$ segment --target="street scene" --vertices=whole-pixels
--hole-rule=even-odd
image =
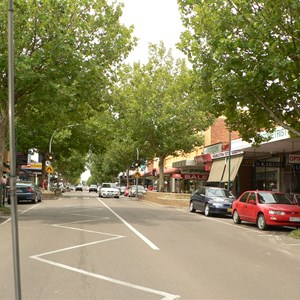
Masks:
[[[299,266],[300,241],[288,237],[290,228],[277,228],[263,233],[254,225],[246,223],[240,226],[235,225],[230,217],[206,217],[201,213],[192,214],[186,209],[171,208],[122,196],[120,199],[105,198],[83,191],[83,193],[70,192],[55,200],[47,200],[37,204],[23,204],[18,206],[19,216],[22,299],[189,299],[297,299],[300,291],[298,280],[300,273]],[[14,294],[11,251],[11,225],[9,220],[1,224],[0,229],[2,240],[0,253],[5,259],[0,266],[0,299],[14,299]]]
[[[300,298],[300,100],[300,1],[185,0],[63,0],[6,0],[0,2],[0,224],[1,247],[0,282],[0,300],[115,300],[163,299],[211,300],[295,300]]]

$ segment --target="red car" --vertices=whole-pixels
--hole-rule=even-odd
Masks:
[[[257,225],[260,230],[265,230],[269,226],[285,226],[300,227],[300,206],[297,205],[283,193],[278,192],[253,190],[244,192],[237,200],[233,202],[232,211],[233,220],[236,225],[244,221],[257,224]]]

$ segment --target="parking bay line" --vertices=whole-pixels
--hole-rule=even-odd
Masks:
[[[141,239],[151,248],[154,250],[159,250],[159,248],[147,238],[137,230],[120,216],[113,210],[101,200],[99,199],[97,200],[100,202],[111,212],[126,226],[132,231]]]
[[[84,222],[89,222],[95,220],[84,220],[78,221],[51,225],[53,226],[67,229],[83,231],[98,234],[105,234],[111,236],[111,237],[104,240],[98,240],[93,242],[77,245],[43,253],[31,256],[29,257],[39,261],[45,263],[68,270],[79,273],[96,278],[120,285],[150,293],[162,296],[162,300],[174,300],[180,298],[180,296],[146,287],[105,276],[100,274],[94,273],[77,268],[73,267],[60,263],[59,263],[43,258],[43,256],[51,255],[52,254],[75,249],[82,247],[84,247],[114,240],[125,237],[120,235],[116,235],[100,232],[90,230],[86,230],[65,225],[73,225]]]

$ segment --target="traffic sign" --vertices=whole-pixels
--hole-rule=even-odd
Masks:
[[[136,178],[137,178],[141,177],[141,173],[137,172],[136,172],[134,176]]]
[[[47,166],[46,168],[46,172],[49,173],[53,173],[53,167],[51,166]]]

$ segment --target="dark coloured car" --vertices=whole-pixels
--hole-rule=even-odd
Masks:
[[[198,210],[198,211],[203,212],[205,216],[209,216],[215,214],[220,214],[222,215],[231,214],[232,208],[232,204],[237,198],[229,191],[227,189],[215,187],[203,187],[195,191],[195,193],[191,196],[189,208],[190,212],[194,212]]]
[[[300,227],[300,207],[287,197],[284,193],[268,191],[260,191],[257,190],[253,191],[245,191],[233,204],[232,211],[234,224],[238,224],[244,221],[256,224],[260,230],[265,230],[269,226],[285,226]]]
[[[42,194],[41,190],[38,186],[31,182],[17,182],[16,185],[16,191],[17,203],[23,202],[24,201],[34,203],[41,202],[42,200]],[[8,204],[11,204],[10,190],[8,191],[7,200]]]
[[[89,186],[89,192],[96,192],[96,194],[98,190],[98,186],[93,184]]]

